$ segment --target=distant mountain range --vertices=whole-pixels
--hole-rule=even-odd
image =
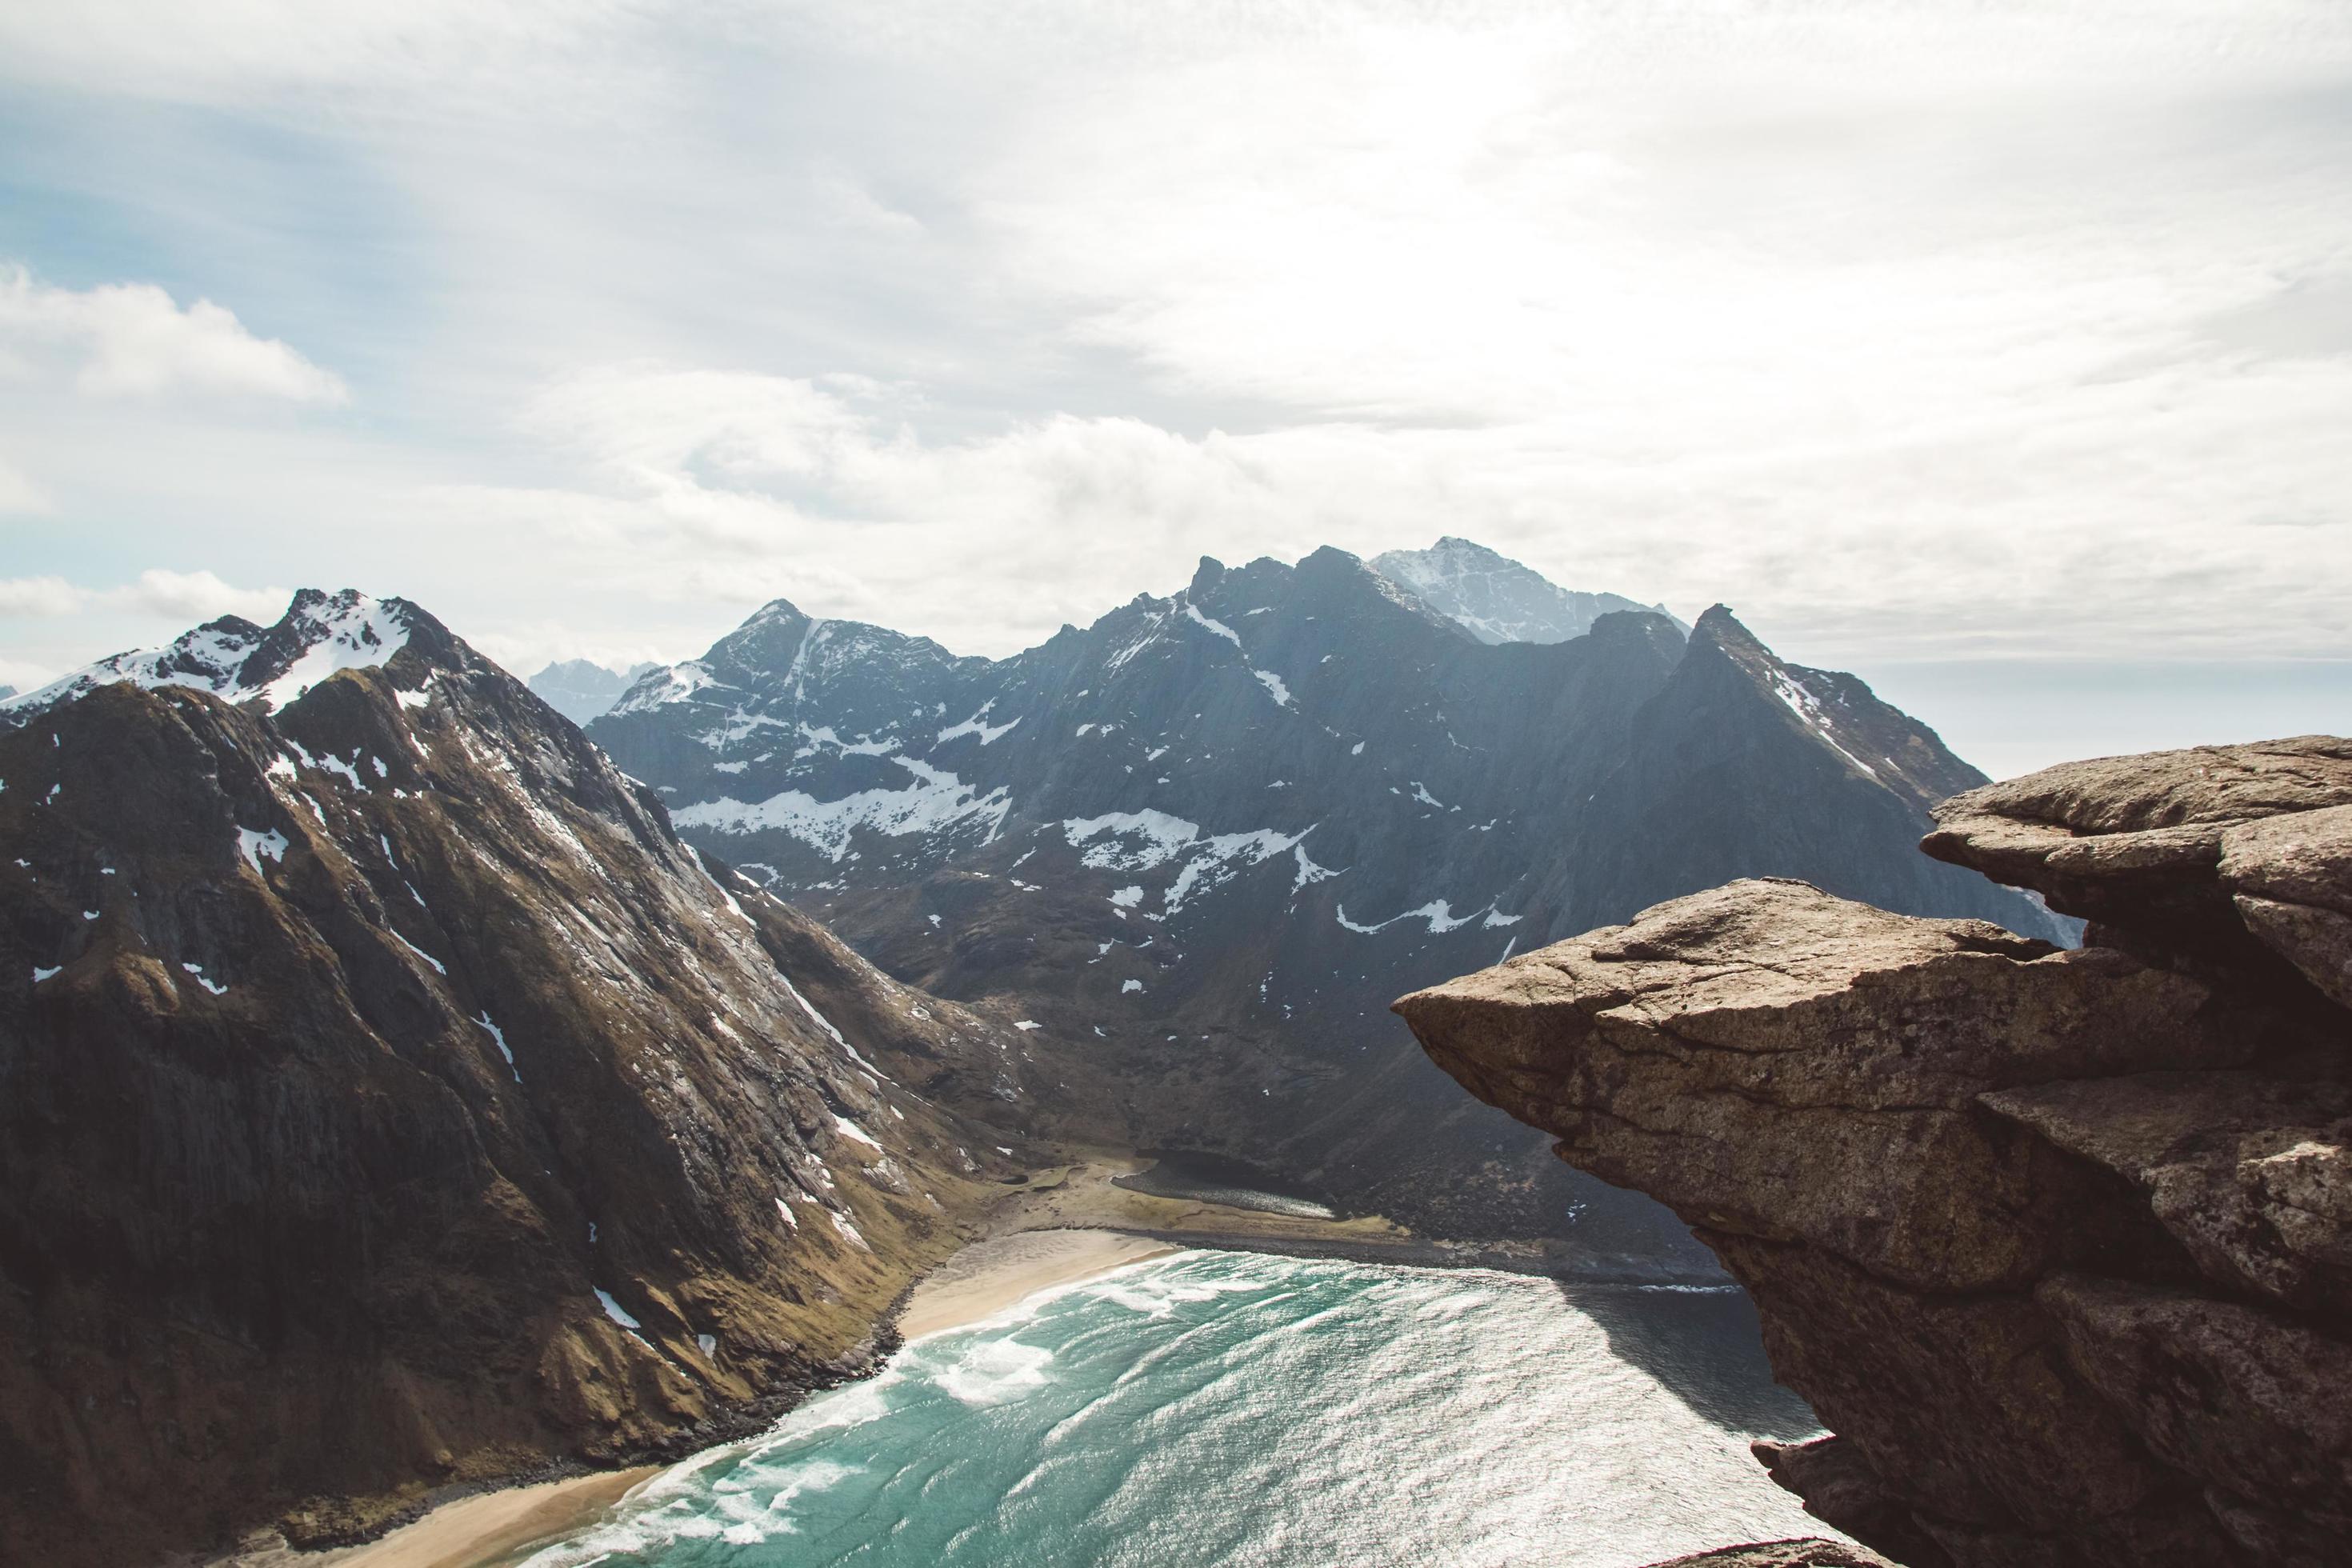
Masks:
[[[528,679],[530,688],[572,721],[583,726],[610,709],[630,684],[656,666],[643,662],[623,671],[583,659],[573,659],[551,663]]]
[[[1385,1009],[1402,993],[1740,875],[1788,875],[1907,913],[1983,916],[2039,936],[2064,934],[2030,899],[1916,854],[1932,802],[1983,781],[1925,727],[1875,699],[1859,679],[1782,661],[1718,605],[1688,631],[1659,610],[1603,608],[1567,641],[1489,641],[1508,627],[1556,632],[1612,596],[1569,594],[1478,547],[1451,540],[1380,569],[1338,550],[1230,568],[1205,559],[1191,582],[1003,660],[954,657],[928,639],[770,604],[698,659],[649,671],[590,731],[622,767],[658,787],[682,833],[832,926],[899,980],[1034,1025],[1028,1048],[1058,1085],[1032,1106],[1034,1131],[1241,1154],[1319,1182],[1345,1200],[1449,1235],[1573,1233],[1585,1246],[1672,1249],[1680,1229],[1564,1171],[1527,1131],[1454,1094]]]

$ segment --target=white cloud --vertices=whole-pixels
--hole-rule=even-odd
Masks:
[[[111,562],[164,560],[408,593],[505,658],[612,648],[692,651],[770,595],[1001,653],[1189,575],[1194,559],[1423,544],[1444,531],[1482,538],[1564,581],[1696,609],[1723,597],[1794,657],[1849,664],[1966,653],[2342,653],[2352,556],[2352,339],[2346,338],[2352,9],[2296,0],[1952,6],[1931,0],[1614,5],[1351,0],[1291,5],[671,5],[596,0],[345,8],[96,1],[0,13],[0,79],[35,82],[34,110],[104,142],[157,101],[206,103],[184,163],[109,150],[78,176],[193,258],[247,316],[297,300],[338,334],[304,350],[369,375],[369,421],[207,423],[200,399],[56,397],[49,386],[153,384],[140,332],[110,370],[93,331],[68,342],[0,329],[0,426],[61,519],[18,570],[104,582]],[[263,353],[242,379],[321,393],[311,361],[152,292],[107,305],[173,341],[225,328]],[[301,243],[272,246],[299,186]]]
[[[117,284],[74,290],[43,285],[21,268],[0,270],[0,351],[25,363],[58,363],[85,395],[152,397],[174,393],[234,395],[335,405],[349,400],[343,382],[279,341],[255,337],[228,309],[201,299],[183,309],[153,284]]]
[[[44,514],[53,510],[53,502],[35,482],[3,458],[0,458],[0,514]]]
[[[148,569],[131,584],[102,594],[110,604],[151,614],[202,621],[234,613],[267,625],[284,614],[292,594],[286,588],[241,589],[229,584],[207,569],[186,574],[164,569]]]
[[[0,579],[0,615],[35,616],[66,616],[75,613],[86,602],[86,595],[59,576]]]
[[[170,623],[196,623],[231,613],[268,624],[281,616],[292,595],[281,588],[239,589],[207,570],[188,573],[150,568],[131,583],[106,589],[84,588],[55,575],[0,580],[0,616],[48,617],[77,616],[96,609],[159,617]]]
[[[735,608],[782,594],[817,614],[871,619],[934,636],[959,652],[1008,652],[1143,591],[1180,586],[1198,555],[1292,558],[1325,542],[1366,553],[1465,531],[1567,583],[1667,601],[1689,616],[1719,597],[1804,657],[1839,659],[2163,647],[2177,655],[2321,655],[2341,647],[2340,597],[2352,574],[2352,526],[2307,500],[2352,493],[2352,464],[2339,434],[2352,409],[2352,360],[2237,363],[2226,376],[2194,360],[1843,439],[1693,453],[1669,464],[1584,450],[1573,421],[1550,419],[1432,429],[1325,422],[1189,437],[1135,419],[1046,416],[982,435],[940,439],[885,395],[842,396],[808,379],[625,367],[565,378],[527,405],[527,427],[583,464],[577,489],[441,491],[436,507],[525,531],[583,574],[668,602]]]

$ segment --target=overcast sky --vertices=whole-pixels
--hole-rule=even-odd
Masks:
[[[79,0],[0,7],[0,676],[20,685],[229,609],[267,621],[301,584],[410,595],[508,664],[690,656],[768,596],[1000,655],[1190,576],[1194,562],[1479,539],[1567,584],[1697,611],[1721,599],[1791,659],[1858,669],[1996,773],[2083,752],[2352,725],[2352,12],[2341,0],[2108,4],[1227,3],[658,4],[658,0],[410,0],[365,7],[254,0]]]

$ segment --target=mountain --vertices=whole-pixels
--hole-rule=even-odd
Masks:
[[[17,694],[17,689],[12,684],[0,683],[0,702],[14,697]]]
[[[1564,1171],[1527,1130],[1454,1092],[1386,1010],[1391,997],[1736,875],[1790,875],[1914,913],[1981,915],[2047,937],[2053,922],[2028,899],[1914,853],[1933,800],[1983,779],[1855,679],[1780,662],[1718,607],[1685,636],[1658,612],[1612,612],[1567,642],[1489,644],[1356,557],[1326,548],[1294,564],[1202,563],[1192,581],[1002,661],[954,657],[929,640],[770,604],[695,660],[649,672],[590,731],[621,765],[658,787],[682,833],[831,926],[896,978],[1020,1023],[1055,1088],[1024,1108],[1037,1136],[1196,1149],[1250,1159],[1440,1236],[1554,1237],[1580,1252],[1675,1253],[1688,1238],[1658,1210]]]
[[[629,685],[654,667],[644,662],[622,672],[582,658],[551,663],[528,680],[530,689],[572,722],[583,725],[609,710]]]
[[[61,1563],[141,1562],[278,1520],[298,1542],[341,1540],[445,1483],[509,1475],[549,1461],[673,1454],[764,1423],[802,1392],[871,1364],[872,1324],[916,1272],[945,1253],[1013,1140],[935,1105],[1016,1105],[1020,1033],[886,978],[818,927],[677,838],[664,808],[540,699],[405,601],[304,593],[274,627],[216,621],[164,649],[122,657],[33,696],[0,745],[0,1559]]]
[[[1387,552],[1371,559],[1371,567],[1461,626],[1481,643],[1521,642],[1557,643],[1585,635],[1602,614],[1649,609],[1666,616],[1664,605],[1645,605],[1614,594],[1577,592],[1559,586],[1528,567],[1473,542],[1447,535],[1428,550]]]
[[[339,669],[380,665],[397,654],[409,637],[408,609],[398,600],[377,602],[349,589],[335,596],[307,589],[297,595],[284,618],[268,629],[231,615],[194,628],[162,648],[134,650],[111,656],[32,691],[0,700],[0,724],[19,725],[108,685],[125,682],[151,689],[170,687],[208,691],[233,703],[259,700],[266,708],[283,706]]]

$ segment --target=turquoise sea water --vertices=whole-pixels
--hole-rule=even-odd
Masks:
[[[658,1563],[664,1568],[793,1568],[819,1564],[1326,1568],[1381,1564],[1628,1568],[1717,1544],[1822,1532],[1747,1454],[1750,1436],[1801,1436],[1818,1429],[1803,1404],[1770,1384],[1747,1302],[1734,1292],[1568,1287],[1516,1276],[1201,1252],[1178,1255],[1038,1297],[989,1322],[911,1342],[876,1378],[814,1398],[763,1437],[705,1453],[655,1479],[609,1520],[530,1558],[531,1568]]]

